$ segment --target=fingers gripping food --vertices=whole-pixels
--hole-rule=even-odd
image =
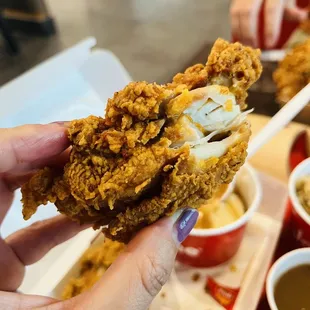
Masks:
[[[196,208],[209,199],[221,184],[229,183],[246,158],[246,151],[250,133],[250,127],[246,119],[247,112],[243,112],[247,90],[259,77],[262,69],[259,60],[259,51],[243,46],[238,43],[230,44],[220,39],[215,43],[206,65],[196,65],[175,76],[172,83],[165,85],[149,84],[145,82],[133,82],[109,99],[106,110],[105,118],[91,116],[84,119],[72,121],[68,133],[72,148],[70,159],[63,170],[56,171],[50,168],[45,168],[37,173],[22,189],[23,213],[25,219],[30,218],[39,205],[53,202],[60,212],[82,223],[94,223],[95,227],[105,226],[105,234],[113,240],[128,241],[135,232],[164,216],[173,214],[177,209],[190,206]]]

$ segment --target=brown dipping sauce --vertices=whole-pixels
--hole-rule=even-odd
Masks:
[[[288,271],[283,275],[281,277],[276,284],[274,294],[276,304],[279,310],[310,310],[310,265],[300,265]]]

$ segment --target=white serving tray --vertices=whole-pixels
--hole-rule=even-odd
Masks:
[[[112,96],[114,92],[123,88],[131,79],[128,73],[117,58],[107,50],[95,48],[96,42],[95,38],[87,38],[87,39],[53,57],[0,88],[0,127],[12,127],[32,123],[47,123],[55,121],[62,121],[85,117],[91,114],[98,115],[103,115],[107,99]],[[68,269],[75,260],[87,247],[90,241],[96,233],[90,229],[79,234],[79,235],[54,249],[39,262],[27,268],[25,279],[19,290],[25,293],[45,294],[62,276],[62,272],[52,273],[53,265],[59,257],[63,257],[64,270]],[[48,218],[57,214],[56,208],[52,205],[40,207],[37,213],[28,221],[23,220],[21,211],[20,192],[17,192],[12,206],[5,219],[1,228],[1,235],[5,237],[17,230],[27,226],[36,221]]]
[[[239,294],[233,309],[238,310],[255,310],[259,301],[267,272],[270,266],[280,233],[286,204],[287,194],[286,186],[278,180],[259,172],[259,176],[262,186],[263,193],[264,193],[261,204],[257,212],[249,222],[245,233],[245,237],[237,254],[228,262],[220,266],[214,267],[213,270],[220,278],[219,273],[224,271],[223,277],[238,277],[238,271],[230,272],[230,265],[238,266],[238,269],[245,269]],[[210,269],[184,267],[176,266],[175,271],[168,282],[152,303],[150,310],[186,310],[190,308],[197,310],[226,310],[209,295],[205,293],[204,288],[206,275],[210,273]],[[41,294],[60,299],[63,291],[64,287],[72,277],[77,275],[79,270],[79,259],[82,254],[80,250],[80,255],[75,257],[73,263],[69,252],[61,257],[42,281],[37,286],[34,290],[38,290]],[[63,276],[57,284],[52,288],[48,280],[61,272]],[[191,278],[195,272],[200,272],[201,278],[199,282],[193,282]],[[242,259],[249,250],[256,253],[250,255],[251,259],[247,262]],[[71,260],[71,268],[68,268],[67,260]],[[95,241],[102,240],[101,236]],[[161,296],[164,291],[165,299]],[[87,248],[86,242],[82,245]],[[81,247],[77,243],[75,247]]]

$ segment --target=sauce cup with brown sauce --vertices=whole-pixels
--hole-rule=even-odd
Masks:
[[[276,261],[268,273],[266,288],[268,302],[271,310],[292,310],[296,309],[301,310],[306,310],[310,309],[310,248],[302,248],[289,252]]]

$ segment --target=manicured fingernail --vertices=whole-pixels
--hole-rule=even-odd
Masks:
[[[179,217],[174,225],[176,232],[177,237],[177,241],[180,243],[184,241],[197,222],[198,216],[199,214],[197,210],[193,209],[185,209]]]
[[[49,123],[52,124],[57,124],[61,126],[65,126],[65,127],[69,126],[69,123],[71,122],[67,121],[56,121],[54,122]]]

